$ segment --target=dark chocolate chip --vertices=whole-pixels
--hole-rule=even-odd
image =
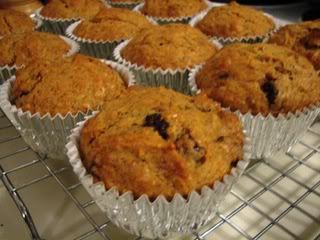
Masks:
[[[267,75],[266,77],[267,80],[266,80],[261,87],[262,90],[265,94],[269,104],[270,105],[274,104],[276,97],[278,93],[278,91],[275,86],[273,80],[268,79]]]
[[[221,72],[218,74],[218,78],[221,80],[225,80],[229,78],[229,73],[227,72],[223,72],[225,71]]]
[[[169,135],[168,137],[167,128],[169,127],[169,123],[164,120],[159,113],[155,113],[146,116],[145,119],[143,126],[148,127],[153,127],[154,130],[158,132],[160,136],[164,139],[168,139]]]
[[[306,49],[315,49],[320,48],[320,29],[311,29],[310,32],[305,38],[301,39],[302,43]]]
[[[233,161],[232,160],[231,165],[233,168],[237,167],[237,165],[239,161],[239,159],[237,159]]]
[[[221,136],[216,139],[217,142],[221,142],[224,141],[224,136]]]

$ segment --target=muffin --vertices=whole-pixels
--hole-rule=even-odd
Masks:
[[[235,115],[225,112],[216,104],[212,102],[207,98],[200,96],[193,98],[162,88],[133,88],[126,94],[114,101],[107,103],[98,115],[87,122],[82,131],[80,138],[80,149],[84,164],[89,172],[95,176],[98,181],[103,181],[107,190],[115,186],[122,193],[130,190],[137,198],[145,193],[154,200],[159,194],[171,199],[176,192],[186,196],[194,189],[200,190],[204,185],[211,185],[216,181],[222,179],[224,175],[228,174],[235,163],[243,157],[243,149],[244,139],[240,122]]]
[[[115,58],[119,61],[129,66],[135,73],[137,81],[144,85],[158,86],[163,85],[176,90],[184,92],[188,86],[187,79],[189,69],[204,62],[214,54],[216,53],[217,49],[214,44],[209,41],[207,37],[198,30],[187,25],[179,24],[167,24],[169,25],[156,26],[143,30],[130,41],[119,45],[115,51]]]
[[[46,30],[54,33],[63,35],[67,27],[72,23],[81,18],[90,18],[96,15],[98,12],[106,7],[101,0],[76,0],[78,1],[70,0],[52,0],[39,11],[38,14],[39,18],[44,21],[44,27]]]
[[[152,26],[151,22],[140,13],[121,8],[106,8],[98,13],[95,17],[72,24],[66,31],[67,36],[78,42],[81,46],[81,52],[95,57],[111,59],[114,48],[122,41],[133,37],[143,29]]]
[[[230,189],[232,184],[236,179],[234,173],[239,176],[243,170],[239,166],[243,163],[244,151],[244,137],[241,124],[236,115],[222,110],[219,105],[210,100],[205,96],[189,97],[165,88],[150,88],[134,87],[118,98],[105,104],[103,108],[95,117],[91,118],[74,131],[71,141],[67,144],[68,155],[76,173],[80,176],[81,180],[99,205],[116,224],[135,234],[150,238],[169,236],[171,232],[187,233],[201,226],[214,217],[217,206]],[[118,205],[117,212],[109,211]],[[191,206],[203,206],[203,209],[191,207]],[[126,212],[126,220],[122,217]]]
[[[78,45],[74,41],[51,34],[47,33],[39,32],[27,32],[23,33],[10,34],[0,39],[0,63],[1,77],[0,81],[3,82],[15,73],[16,68],[18,68],[28,64],[36,59],[47,59],[54,60],[62,58],[65,55],[71,55],[79,50]]]
[[[106,101],[118,97],[125,88],[125,84],[119,74],[106,64],[96,59],[77,54],[73,57],[62,59],[53,63],[52,61],[44,61],[40,64],[37,62],[29,64],[26,68],[17,71],[16,80],[13,85],[12,92],[13,101],[16,106],[24,111],[29,111],[32,113],[39,113],[42,115],[49,113],[53,116],[59,113],[63,115],[70,113],[75,114],[80,111],[85,112],[91,109],[96,109]],[[50,88],[50,93],[47,92]]]
[[[128,83],[132,83],[132,78],[127,69],[112,62],[105,62],[79,54],[72,57],[58,59],[54,61],[48,60],[34,61],[24,68],[17,70],[16,76],[16,80],[10,80],[5,87],[7,91],[5,94],[7,103],[1,106],[9,111],[18,125],[18,129],[25,140],[33,149],[41,154],[57,159],[65,159],[65,147],[66,139],[70,132],[77,122],[82,121],[86,115],[90,115],[93,110],[98,110],[105,102],[117,97],[124,92]]]
[[[231,2],[230,4],[218,7],[214,7],[209,11],[201,17],[198,17],[192,21],[195,27],[201,30],[205,34],[210,37],[217,38],[224,42],[228,42],[245,41],[254,42],[261,41],[271,32],[275,29],[275,24],[271,18],[263,14],[263,12],[247,6],[240,5],[235,2]]]
[[[144,1],[142,0],[109,0],[108,2],[112,7],[125,8],[132,9]]]
[[[27,15],[25,13],[9,9],[4,10],[0,8],[0,36],[4,36],[13,33],[18,33],[32,31],[35,29],[36,25],[34,21]]]
[[[320,94],[320,80],[312,65],[307,59],[295,52],[287,48],[271,44],[233,44],[224,48],[206,62],[204,66],[190,80],[191,84],[194,80],[198,88],[224,107],[238,112],[252,138],[253,142],[257,145],[254,153],[256,158],[270,156],[270,146],[274,146],[277,151],[279,146],[288,147],[290,143],[294,142],[297,138],[313,121],[319,109],[313,106],[318,105]]]
[[[283,27],[277,32],[272,36],[269,42],[288,47],[294,50],[308,58],[314,66],[316,70],[320,70],[320,20],[315,21],[311,21],[300,23],[295,24],[287,25]]]
[[[208,7],[204,0],[187,0],[189,1],[181,0],[169,0],[165,1],[161,0],[145,0],[143,7],[139,10],[144,14],[153,18],[160,23],[167,23],[178,22],[187,23],[191,18],[193,16],[204,10]]]

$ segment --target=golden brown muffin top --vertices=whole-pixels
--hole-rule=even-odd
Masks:
[[[15,64],[19,66],[26,64],[36,59],[52,59],[50,60],[58,59],[63,57],[63,55],[67,54],[71,47],[63,39],[56,35],[48,33],[40,32],[28,32],[24,33],[11,34],[6,36],[0,40],[0,66],[6,65],[10,65],[10,66]]]
[[[298,52],[308,58],[313,64],[316,70],[320,70],[320,20],[315,21],[310,21],[302,23],[287,25],[283,27],[277,32],[273,35],[269,42],[288,47]]]
[[[204,1],[202,0],[149,0],[145,0],[144,6],[141,10],[143,14],[154,17],[163,18],[171,18],[190,17],[195,15],[208,7]]]
[[[188,25],[178,24],[167,24],[169,25],[155,26],[142,31],[128,43],[121,53],[122,57],[128,61],[147,67],[167,69],[177,69],[179,68],[184,69],[202,63],[213,55],[216,51],[216,49],[206,36],[196,29]]]
[[[73,33],[78,37],[94,40],[107,40],[111,41],[129,39],[134,36],[143,29],[151,26],[152,24],[141,14],[137,12],[122,8],[106,8],[100,12],[94,17],[88,20],[85,20],[78,25]]]
[[[35,26],[35,24],[29,16],[22,12],[17,11],[9,9],[4,10],[0,9],[0,36],[4,36],[13,33],[17,33],[30,31],[34,30]]]
[[[105,7],[101,0],[53,0],[43,7],[40,13],[42,16],[52,18],[88,18],[92,17]]]
[[[233,38],[242,37],[259,36],[267,34],[275,28],[275,25],[271,19],[263,14],[263,12],[247,6],[240,5],[235,2],[231,2],[230,4],[224,6],[218,7],[213,7],[206,15],[203,19],[196,24],[196,28],[200,29],[204,33],[209,36],[224,37],[224,38],[233,37]]]
[[[223,176],[228,174],[237,161],[243,159],[243,152],[244,138],[240,121],[234,114],[224,111],[215,103],[204,96],[189,97],[165,88],[143,88],[134,87],[117,99],[106,103],[100,113],[85,124],[80,137],[80,149],[85,167],[98,181],[103,181],[107,190],[114,186],[121,192],[132,191],[136,198],[146,193],[150,198],[155,198],[161,194],[170,199],[177,193],[185,195],[194,190],[199,190],[205,185],[211,185],[218,180],[222,180]]]
[[[270,44],[236,44],[225,47],[217,53],[217,54],[207,61],[203,68],[196,76],[196,81],[199,88],[206,93],[213,99],[219,102],[225,107],[229,107],[233,110],[239,110],[243,113],[252,112],[254,115],[260,113],[264,115],[271,113],[275,115],[282,113],[295,112],[318,102],[320,94],[320,80],[312,65],[306,58],[295,52],[287,48]]]
[[[119,96],[125,89],[125,84],[119,74],[109,66],[97,59],[78,54],[73,57],[61,59],[55,62],[49,61],[33,62],[24,68],[17,70],[16,80],[13,85],[13,89],[12,93],[15,105],[19,108],[32,113],[39,113],[42,115],[49,113],[53,116],[58,113],[65,115],[70,112],[74,114],[80,111],[85,113],[89,110],[95,110],[105,102]]]

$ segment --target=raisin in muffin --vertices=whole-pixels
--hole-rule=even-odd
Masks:
[[[73,33],[76,37],[80,37],[84,39],[96,40],[113,41],[129,39],[136,35],[140,31],[151,26],[151,24],[143,15],[136,12],[121,8],[106,8],[98,13],[96,16],[90,19],[82,21],[75,29]]]
[[[202,0],[187,0],[189,1],[181,0],[165,0],[167,1],[159,0],[145,0],[143,8],[141,10],[142,13],[149,16],[159,18],[173,18],[190,17],[195,15],[208,7],[206,3]]]
[[[225,107],[229,107],[233,110],[239,110],[243,113],[251,112],[252,114],[256,114],[260,113],[264,115],[271,113],[275,115],[282,113],[295,112],[318,102],[320,94],[320,80],[312,65],[306,58],[295,52],[287,48],[271,44],[233,44],[222,49],[216,55],[209,59],[200,71],[196,76],[196,82],[199,89],[206,93],[213,99],[219,102]]]
[[[14,82],[12,92],[13,101],[16,106],[24,111],[29,111],[32,113],[39,113],[42,115],[49,113],[53,116],[58,113],[64,115],[70,112],[74,114],[80,111],[85,113],[89,110],[93,110],[101,106],[104,102],[119,96],[125,90],[126,86],[123,80],[118,73],[106,64],[97,59],[91,58],[78,54],[73,57],[65,58],[55,61],[36,61],[30,64],[26,67],[17,71],[16,79]]]
[[[190,26],[181,24],[167,24],[169,25],[155,26],[144,30],[131,40],[125,48],[121,52],[121,56],[126,60],[137,65],[155,69],[159,68],[164,69],[179,69],[177,68],[185,69],[202,63],[213,55],[216,51],[215,46],[209,41],[207,37],[198,30]]]
[[[287,25],[283,27],[277,32],[273,35],[269,42],[288,47],[298,52],[308,58],[313,64],[316,70],[320,70],[320,20],[315,21],[311,21],[300,23],[295,24]]]
[[[107,190],[115,186],[120,192],[131,191],[137,197],[146,194],[151,198],[155,198],[161,194],[168,198],[172,198],[176,192],[186,196],[191,191],[200,189],[205,185],[211,185],[217,180],[222,180],[223,176],[229,173],[235,163],[243,158],[243,152],[244,138],[240,122],[236,116],[231,113],[223,111],[218,105],[204,96],[191,97],[163,88],[150,88],[134,87],[119,98],[105,104],[100,113],[85,124],[80,137],[80,150],[85,168],[99,181],[103,181]]]
[[[36,59],[49,59],[53,60],[61,58],[68,53],[71,47],[68,43],[58,36],[52,34],[41,32],[28,32],[24,33],[11,34],[0,39],[0,66],[8,65],[10,66],[15,65],[19,66],[27,64]]]
[[[31,18],[27,15],[25,13],[9,9],[4,10],[0,9],[0,36],[4,36],[12,33],[16,33],[32,31],[36,27],[35,24]]]
[[[214,7],[205,15],[203,19],[196,23],[195,27],[201,30],[202,32],[211,37],[234,38],[250,37],[257,36],[266,35],[275,28],[275,25],[271,18],[265,16],[262,12],[250,7],[240,5],[235,2],[231,2],[230,4],[224,6],[218,7]]]
[[[105,7],[102,1],[100,0],[76,0],[78,1],[72,0],[53,0],[48,3],[48,4],[44,6],[40,12],[40,14],[44,17],[61,19],[82,18],[88,18],[92,17]]]

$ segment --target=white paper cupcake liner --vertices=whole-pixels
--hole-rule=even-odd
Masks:
[[[243,114],[239,111],[234,112],[240,118],[247,133],[251,141],[252,145],[250,156],[251,159],[256,159],[256,160],[269,158],[280,150],[287,151],[309,127],[314,121],[320,112],[319,104],[307,107],[300,111],[294,113],[280,114],[276,117],[271,114],[264,116],[260,114],[256,115],[250,113]],[[189,79],[192,94],[199,94],[201,90],[197,88],[196,81],[196,76],[202,67],[203,66],[199,66],[190,72]]]
[[[233,185],[240,177],[248,164],[248,153],[250,149],[247,138],[244,149],[244,160],[239,161],[236,167],[232,169],[230,174],[224,176],[223,181],[217,181],[211,186],[203,186],[200,192],[193,191],[185,198],[179,194],[175,194],[172,200],[168,201],[164,196],[158,196],[155,201],[150,201],[147,195],[143,195],[135,200],[132,192],[127,192],[120,194],[115,187],[106,190],[103,182],[99,182],[95,183],[92,176],[88,173],[82,163],[79,151],[79,143],[80,133],[84,125],[85,121],[78,124],[78,127],[73,130],[68,143],[66,146],[69,159],[74,171],[79,178],[82,184],[100,208],[115,225],[133,234],[148,238],[165,238],[183,234],[188,234],[196,230],[213,219],[220,204],[231,189]]]
[[[192,68],[180,69],[168,69],[164,70],[160,68],[155,69],[151,68],[147,68],[143,66],[139,66],[128,61],[121,57],[121,51],[126,47],[130,40],[126,40],[117,46],[114,51],[114,59],[118,62],[124,65],[129,67],[134,74],[138,85],[148,86],[152,87],[156,87],[163,86],[185,94],[191,94],[189,83],[188,85],[188,79],[189,73]],[[221,47],[221,45],[215,41],[212,41],[212,44],[216,46],[219,50]]]
[[[131,10],[133,9],[140,4],[142,3],[136,2],[126,2],[125,0],[122,2],[113,2],[109,0],[108,3],[110,5],[113,7],[118,8],[126,8]]]
[[[37,10],[36,9],[35,15],[36,13],[36,17],[40,19],[43,23],[42,28],[43,31],[49,32],[60,35],[64,35],[65,33],[66,28],[71,24],[80,19],[78,18],[65,18],[67,19],[61,18],[52,18],[41,15],[41,12],[42,8],[41,8]]]
[[[188,24],[192,18],[196,16],[197,14],[194,15],[181,17],[167,17],[169,18],[161,17],[156,17],[148,15],[145,15],[150,18],[151,18],[159,24],[162,25],[166,24],[175,23]],[[144,3],[140,3],[142,4],[138,4],[134,9],[134,11],[138,11],[138,12],[142,13],[141,11],[144,5]],[[209,1],[205,0],[204,2],[207,4],[208,8],[213,4]],[[207,12],[207,10],[204,10],[199,13],[206,12]]]
[[[10,78],[15,75],[17,69],[24,67],[22,66],[13,65],[11,66],[6,65],[4,66],[0,66],[0,85]],[[69,45],[70,45],[70,50],[63,56],[67,57],[71,56],[79,52],[80,46],[73,40],[67,38],[63,36],[59,36]]]
[[[276,18],[269,14],[265,13],[264,14],[265,16],[270,18],[274,23],[275,24],[275,28],[269,32],[263,35],[250,36],[244,37],[230,37],[224,38],[226,37],[211,36],[211,39],[219,41],[221,44],[225,45],[233,43],[257,43],[262,42],[266,39],[267,39],[275,33],[280,27],[284,25],[284,21],[281,20]],[[191,19],[189,24],[194,27],[195,27],[197,23],[203,19],[212,8],[213,7],[218,7],[222,5],[220,4],[218,5],[214,5],[210,8],[205,11],[202,12],[195,16]]]
[[[65,115],[57,114],[53,116],[49,114],[42,115],[38,113],[33,114],[29,111],[23,111],[22,109],[18,108],[10,102],[12,84],[15,79],[14,75],[12,78],[3,84],[0,88],[0,106],[9,119],[19,131],[21,135],[29,146],[43,157],[47,157],[55,159],[66,159],[65,145],[71,130],[75,127],[77,122],[84,120],[84,117],[92,114],[93,110],[89,110],[86,112],[79,112],[75,114],[69,113]],[[134,85],[135,81],[133,76],[128,69],[121,65],[114,62],[106,61],[102,61],[115,69],[116,69],[129,86]]]

